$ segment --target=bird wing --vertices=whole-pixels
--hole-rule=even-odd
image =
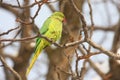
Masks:
[[[44,23],[40,30],[40,32],[43,36],[48,30],[48,28],[51,22],[51,18],[48,18]]]
[[[51,19],[49,17],[44,23],[41,29],[40,28],[40,32],[43,36],[48,30],[48,28],[51,22]],[[35,51],[41,41],[41,38],[37,38],[36,40],[36,44],[35,49]]]

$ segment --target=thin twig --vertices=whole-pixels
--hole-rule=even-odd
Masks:
[[[0,3],[9,7],[18,8],[22,9],[26,8],[30,8],[36,5],[41,3],[43,1],[39,1],[37,2],[30,4],[32,5],[22,6],[18,6],[10,4],[4,3]]]
[[[11,29],[6,32],[1,33],[0,36],[7,34],[8,34],[12,31],[17,30],[15,29],[21,28],[19,26],[14,28],[12,29]]]
[[[87,59],[87,60],[91,66],[91,68],[92,66],[94,70],[103,78],[104,78],[105,74],[92,62],[91,59]],[[86,54],[84,50],[80,45],[79,48],[79,49],[83,55],[87,55]]]
[[[51,11],[54,12],[56,11],[52,4],[46,4]]]
[[[90,0],[88,0],[88,5],[90,10],[89,14],[90,14],[91,25],[90,30],[90,40],[92,38],[94,27],[93,16],[92,11],[92,7],[90,3]],[[91,45],[89,45],[88,48],[88,54],[91,50]]]
[[[89,38],[88,37],[88,30],[86,22],[84,17],[81,11],[78,9],[73,0],[69,0],[71,1],[73,6],[75,9],[79,14],[82,22],[82,26],[84,31],[85,39]]]
[[[75,70],[76,68],[76,72],[77,76],[79,76],[78,67],[78,62],[79,62],[77,50],[75,50],[76,56],[77,60],[76,58],[76,63],[75,68],[76,66]]]
[[[93,13],[91,12],[93,12],[92,7],[90,3],[90,0],[88,0],[88,5],[90,10],[89,14],[90,13],[91,26],[90,29],[91,27],[90,34],[90,38],[91,38],[93,33],[94,27],[93,17]]]
[[[40,1],[35,0],[35,4],[36,2],[38,4],[38,8],[33,17],[30,17],[31,21],[30,22],[26,22],[22,20],[18,17],[16,20],[16,21],[21,23],[24,24],[29,25],[33,24],[36,17],[37,17],[42,5],[45,3],[47,3],[48,0],[44,0],[40,2]]]
[[[99,50],[105,54],[115,59],[120,59],[120,55],[116,53],[110,52],[112,51],[107,50],[101,46],[97,44],[90,39],[87,39],[87,41],[90,45]]]
[[[92,52],[83,56],[78,56],[78,60],[84,59],[88,59],[92,56],[94,55],[101,54],[101,52]]]
[[[7,42],[12,41],[13,42],[22,41],[26,41],[37,38],[38,37],[42,38],[55,45],[56,46],[60,47],[61,48],[65,48],[77,45],[84,42],[84,40],[75,41],[70,43],[67,43],[63,45],[61,45],[55,42],[50,39],[47,38],[47,37],[40,34],[36,35],[32,37],[28,37],[19,39],[0,39],[0,42]]]
[[[17,0],[18,6],[21,7],[19,0]]]
[[[38,4],[38,8],[35,14],[32,18],[33,19],[35,19],[39,12],[41,8],[40,4],[39,6]]]
[[[80,40],[69,43],[62,45],[59,44],[55,42],[50,39],[49,39],[45,36],[41,35],[39,32],[39,30],[37,30],[37,34],[38,33],[36,36],[23,38],[19,39],[0,39],[0,42],[5,42],[10,41],[14,42],[19,41],[24,41],[34,39],[38,37],[42,38],[55,45],[56,46],[63,48],[64,47],[65,48],[77,45],[84,42],[86,40]]]
[[[36,36],[23,38],[19,39],[0,39],[0,42],[5,42],[10,41],[14,42],[19,41],[25,41],[37,38],[38,36],[37,34]]]
[[[1,49],[7,46],[12,45],[13,42],[11,40],[11,42],[5,45],[0,46],[0,50]],[[21,30],[22,29],[20,29],[13,38],[14,39],[20,34]]]
[[[16,72],[13,68],[9,67],[2,56],[0,56],[0,59],[4,67],[9,70],[20,80],[22,80],[21,76]]]
[[[7,3],[0,2],[0,7],[11,12],[12,13],[16,16],[19,16],[20,12],[19,14],[19,11],[7,5],[5,4]]]
[[[115,30],[117,26],[118,25],[114,25],[112,26],[107,27],[105,26],[94,26],[94,30],[98,30],[105,31],[115,31]],[[91,27],[92,26],[88,26],[89,31]]]
[[[64,48],[77,45],[82,43],[86,41],[84,40],[79,40],[77,41],[76,41],[64,44],[62,47],[66,47]]]
[[[80,76],[80,80],[83,80],[86,72],[86,61],[87,63],[86,59],[83,63],[83,67],[81,69]]]

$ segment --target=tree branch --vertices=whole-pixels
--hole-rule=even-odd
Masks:
[[[120,55],[107,50],[101,46],[97,44],[90,39],[87,39],[88,44],[89,44],[95,48],[99,50],[105,54],[115,59],[120,59]]]
[[[7,34],[8,34],[12,31],[17,30],[15,29],[21,28],[19,26],[14,28],[12,29],[11,29],[6,32],[1,33],[0,36]]]
[[[7,64],[2,56],[0,56],[0,59],[4,67],[9,70],[20,80],[22,80],[21,76],[13,69],[7,65]]]

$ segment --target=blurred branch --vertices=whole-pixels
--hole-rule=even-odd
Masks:
[[[21,59],[19,59],[19,58],[9,54],[0,54],[5,58],[9,58],[13,60],[15,62],[16,60],[16,62]]]
[[[17,1],[18,5],[19,6],[15,5],[10,4],[1,2],[0,4],[3,5],[4,5],[11,8],[21,8],[19,9],[29,8],[33,7],[38,4],[41,4],[42,1],[38,1],[33,3],[30,5],[24,6],[20,6],[20,2],[19,4],[18,0]]]
[[[80,76],[80,80],[84,80],[84,78],[86,71],[86,64],[87,60],[86,59],[83,63],[83,67],[81,69]]]
[[[85,39],[88,43],[89,44],[93,46],[95,48],[99,49],[100,50],[111,57],[115,58],[116,59],[120,59],[120,56],[112,52],[105,49],[91,40],[91,39],[88,38],[88,28],[87,28],[85,19],[82,13],[77,7],[74,3],[73,0],[71,0],[72,4],[76,10],[80,15],[80,16],[82,23],[85,37]]]
[[[86,59],[89,63],[92,68],[103,78],[105,77],[105,74],[97,67],[93,61],[90,60],[92,59],[87,58],[89,59]],[[85,53],[84,49],[80,46],[78,47],[82,54],[85,55],[87,54]]]
[[[79,62],[77,50],[75,50],[76,56],[77,60],[76,58],[76,63],[75,68],[76,70],[75,69],[77,76],[79,76],[78,67],[78,62]]]
[[[115,31],[115,30],[117,26],[118,25],[114,25],[109,27],[99,26],[94,26],[94,30],[98,30],[105,31]],[[87,27],[90,29],[90,26]]]
[[[18,17],[16,20],[16,21],[21,23],[24,24],[29,25],[34,23],[34,21],[38,14],[41,8],[41,6],[46,2],[42,1],[41,3],[38,2],[35,0],[36,3],[40,3],[38,5],[38,8],[33,17],[30,17],[31,21],[30,22],[26,21],[28,22],[24,21]]]
[[[20,76],[15,70],[8,66],[3,57],[1,56],[0,55],[0,59],[4,67],[9,70],[20,80],[22,80]]]
[[[52,4],[48,3],[46,4],[52,12],[55,12],[56,11]]]
[[[20,26],[16,27],[12,29],[11,29],[6,32],[1,33],[0,36],[8,34],[13,31],[21,27],[18,27]]]
[[[73,6],[77,12],[78,13],[79,13],[81,19],[83,31],[84,31],[85,38],[86,40],[89,36],[88,35],[88,30],[85,19],[81,11],[78,9],[73,0],[69,0],[71,1]]]
[[[93,32],[94,28],[93,15],[92,11],[93,13],[92,8],[92,7],[90,3],[90,0],[88,0],[88,5],[90,10],[89,14],[90,14],[91,25],[90,30],[90,37],[91,39]]]
[[[18,6],[21,7],[19,0],[17,0]]]
[[[0,2],[0,7],[9,11],[15,15],[15,16],[19,16],[19,11],[7,5],[6,3]]]
[[[91,22],[90,33],[90,39],[91,39],[93,34],[94,28],[93,15],[92,11],[93,13],[92,8],[90,1],[91,0],[88,0],[88,4],[90,12],[89,13]],[[87,53],[90,53],[91,51],[91,45],[89,45],[88,48]]]
[[[32,37],[28,37],[19,39],[0,39],[0,42],[5,42],[10,41],[14,42],[19,41],[25,41],[37,38],[39,36],[37,35],[36,35]]]
[[[109,80],[112,75],[111,74],[107,74],[107,75],[102,72],[96,65],[93,61],[92,63],[92,60],[88,59],[89,64],[91,65],[96,72],[100,75],[103,80]]]
[[[68,43],[67,43],[63,45],[59,45],[58,43],[54,42],[50,39],[49,39],[46,37],[42,35],[38,32],[40,30],[37,30],[38,34],[32,37],[28,37],[19,39],[0,39],[0,42],[12,41],[13,42],[20,41],[24,41],[34,39],[38,37],[43,38],[49,42],[59,47],[63,48],[64,46],[64,48],[76,45],[84,42],[84,40],[80,40]]]
[[[12,42],[17,41],[24,41],[33,39],[38,37],[38,36],[45,39],[50,42],[54,44],[59,47],[67,47],[76,45],[81,43],[85,41],[83,40],[82,42],[82,40],[69,43],[66,44],[61,46],[62,45],[60,45],[56,43],[44,36],[38,34],[38,35],[31,37],[24,38],[20,39],[2,39],[0,40],[1,42],[4,41],[14,41]],[[93,40],[87,39],[87,42],[92,46],[97,49],[101,51],[105,54],[109,55],[109,56],[114,58],[115,59],[120,59],[120,56],[112,52],[105,49],[101,46],[92,41]],[[94,55],[93,53],[92,55]],[[90,54],[89,56],[91,56]],[[85,57],[86,57],[86,56],[85,55]],[[88,57],[88,56],[87,55],[87,57]]]
[[[105,54],[115,59],[120,59],[120,55],[107,50],[101,46],[92,41],[93,40],[87,39],[87,41],[90,45],[99,50]]]
[[[23,21],[22,18],[21,20],[19,16],[16,20],[16,21],[21,23],[24,24],[29,25],[33,24],[36,17],[37,17],[42,5],[46,3],[47,3],[48,0],[44,0],[40,1],[35,0],[35,4],[33,6],[36,4],[38,5],[38,8],[33,17],[30,17],[31,21]],[[20,7],[20,6],[19,5],[19,7]],[[27,7],[28,7],[28,6],[27,5]],[[29,7],[30,7],[30,6],[29,5]]]
[[[1,49],[7,46],[12,45],[13,42],[11,42],[5,45],[3,43],[2,47],[1,45],[0,48]],[[12,38],[14,39],[20,34],[21,30],[22,29],[18,30],[18,31],[14,37]]]
[[[78,60],[85,59],[89,59],[90,57],[94,55],[101,54],[101,52],[91,52],[82,56],[78,56]]]
[[[19,0],[17,0],[18,5],[19,6],[10,4],[6,3],[3,3],[1,0],[0,4],[13,8],[18,8],[22,9],[34,7],[36,5],[40,5],[44,3],[52,3],[57,1],[53,1],[43,0],[39,1],[35,0],[35,2],[29,5],[25,6],[21,6]]]

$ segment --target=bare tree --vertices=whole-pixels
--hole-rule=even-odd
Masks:
[[[9,2],[2,0],[0,0],[0,9],[6,10],[7,11],[13,14],[16,19],[15,21],[18,25],[14,28],[12,28],[7,31],[0,33],[0,57],[1,63],[0,68],[2,68],[3,67],[6,80],[27,80],[27,78],[25,74],[31,57],[34,52],[34,48],[31,44],[36,41],[34,40],[38,37],[46,39],[49,42],[55,45],[57,48],[53,49],[52,47],[48,47],[44,49],[47,54],[49,62],[48,72],[45,76],[46,80],[84,80],[88,71],[91,68],[100,76],[102,80],[120,80],[119,74],[120,70],[119,65],[120,67],[119,61],[120,57],[119,53],[120,45],[120,24],[119,20],[115,25],[112,24],[108,26],[101,26],[95,25],[93,10],[94,10],[93,5],[95,5],[101,3],[105,4],[104,8],[105,8],[109,24],[111,19],[110,13],[106,5],[107,4],[109,3],[115,6],[118,12],[120,15],[120,11],[119,0],[114,1],[114,0],[108,1],[110,0],[102,0],[98,1],[94,0],[58,0],[54,1],[46,0],[34,0],[31,4],[30,0],[22,0],[24,1],[17,0],[13,0],[15,1],[14,5]],[[54,2],[59,2],[58,7],[59,5],[59,11],[63,12],[66,18],[66,22],[63,26],[63,30],[62,37],[59,44],[55,42],[54,42],[40,34],[38,28],[35,23],[35,19],[38,17],[39,13],[40,12],[43,5],[47,5],[49,9],[53,12],[57,11],[53,5]],[[99,54],[104,54],[108,56],[109,58],[109,68],[110,68],[109,72],[105,73],[100,69],[92,59],[93,56]],[[105,38],[106,32],[113,32],[114,34],[111,50],[107,50],[104,46],[100,45],[104,42],[105,42]],[[7,55],[4,50],[9,46],[12,47],[16,41],[17,42],[19,43],[18,49],[19,48],[17,57],[11,56],[11,54]],[[101,42],[101,44],[96,43],[92,38],[95,33],[99,31],[99,30],[104,32],[104,34],[103,38]],[[88,24],[83,11],[84,9],[84,4],[85,4],[87,3],[89,10],[89,14],[90,24]],[[13,59],[12,60],[15,66],[11,67],[9,66],[6,61],[7,58]],[[37,6],[37,10],[33,16],[31,16],[31,11],[29,10],[35,6]],[[15,34],[11,39],[5,38],[3,37],[10,34],[12,32],[16,33]],[[74,58],[73,58],[75,55],[75,62],[74,66],[75,70],[72,69],[73,64],[71,64]],[[82,66],[81,68],[80,66],[80,61]],[[38,80],[39,79],[39,75],[37,79]]]

